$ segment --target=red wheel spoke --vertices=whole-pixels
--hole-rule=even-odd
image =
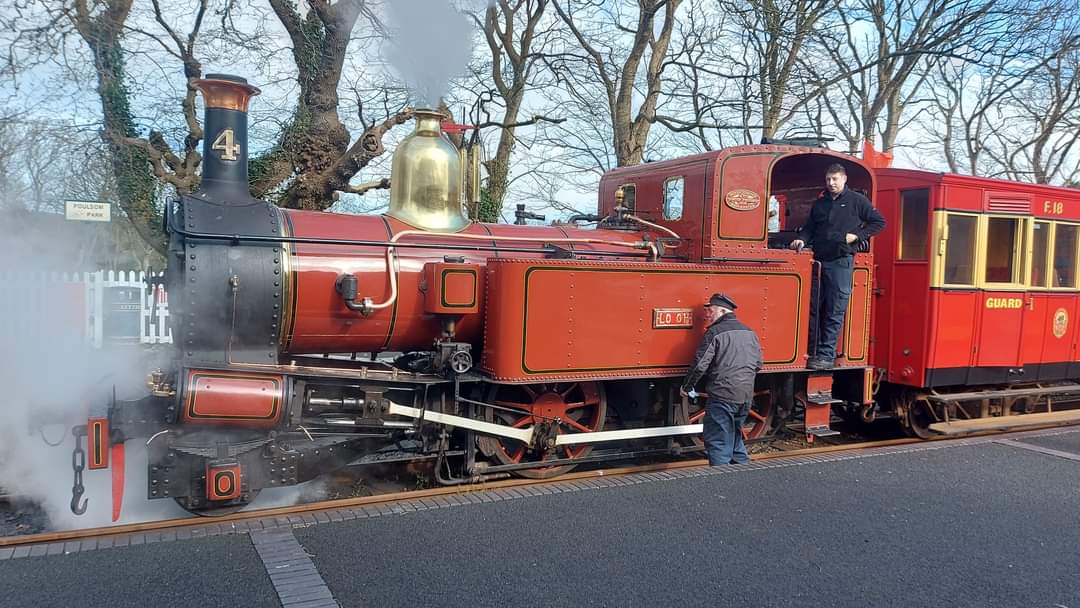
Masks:
[[[766,420],[764,416],[754,410],[750,410],[749,417],[754,419],[759,422],[763,422]]]
[[[573,448],[567,447],[563,449],[567,458],[576,458],[583,455],[584,448]]]
[[[695,424],[702,423],[705,416],[705,412],[703,409],[702,411],[694,414],[689,418],[689,424]]]
[[[496,400],[493,404],[503,407],[529,412],[533,411],[532,410],[531,404],[528,404],[510,401],[506,401]]]
[[[570,383],[565,390],[559,393],[561,398],[565,401],[570,393],[578,386],[576,383]]]
[[[559,382],[509,386],[492,386],[484,401],[494,406],[486,411],[486,419],[507,428],[522,429],[542,421],[559,420],[557,433],[595,432],[603,428],[606,409],[603,386],[597,382]],[[498,464],[536,463],[541,467],[518,471],[514,474],[535,478],[549,478],[573,468],[572,464],[544,465],[545,461],[553,459],[574,459],[584,457],[593,450],[591,445],[571,446],[560,446],[550,451],[534,452],[517,440],[503,437],[487,437],[481,439],[482,450]]]
[[[592,429],[571,418],[566,418],[561,420],[561,423],[570,426],[579,430],[583,432],[592,432]]]

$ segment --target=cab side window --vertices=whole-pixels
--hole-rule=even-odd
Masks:
[[[664,199],[663,216],[665,220],[681,220],[683,212],[685,188],[684,187],[684,178],[681,176],[666,179],[663,186]]]
[[[975,248],[978,222],[976,217],[952,214],[948,214],[946,222],[947,230],[947,240],[945,249],[944,270],[944,283],[950,285],[974,286],[975,280]]]
[[[1068,224],[1057,224],[1055,237],[1053,259],[1052,287],[1063,288],[1076,288],[1077,239],[1080,234],[1080,226]]]
[[[636,186],[633,184],[625,184],[621,186],[624,195],[623,206],[631,213],[636,213]]]

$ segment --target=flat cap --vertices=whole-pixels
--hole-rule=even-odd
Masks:
[[[721,293],[714,293],[705,304],[708,306],[718,306],[733,310],[737,309],[736,303],[729,297]]]

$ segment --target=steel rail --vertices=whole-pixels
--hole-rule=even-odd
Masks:
[[[681,461],[572,472],[549,479],[516,478],[462,485],[396,492],[378,495],[340,499],[249,511],[214,517],[193,517],[91,528],[4,537],[0,537],[0,547],[14,547],[113,536],[159,530],[248,521],[379,504],[389,504],[417,499],[509,488],[559,483],[576,480],[691,468],[707,465],[705,458]],[[928,439],[910,437],[797,449],[752,455],[751,461],[778,460],[839,452],[868,450],[885,447],[959,441],[980,437],[1052,430],[1074,425],[1055,424],[1004,431],[972,433],[957,437],[939,437]]]
[[[0,547],[16,546],[78,540],[159,530],[246,521],[378,504],[497,489],[548,484],[584,479],[689,468],[708,464],[704,458],[674,462],[639,465],[568,473],[551,479],[535,479],[517,478],[463,485],[404,491],[379,495],[340,499],[249,511],[214,517],[192,517],[62,531],[4,537],[0,537]],[[808,455],[937,441],[914,438],[900,438],[887,440],[817,447],[753,455],[752,460],[757,461],[799,457]]]

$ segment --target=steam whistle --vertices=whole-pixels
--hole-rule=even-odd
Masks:
[[[517,204],[515,214],[515,225],[526,225],[526,220],[530,219],[534,220],[545,221],[545,215],[538,214],[526,211],[526,207],[525,204]]]

